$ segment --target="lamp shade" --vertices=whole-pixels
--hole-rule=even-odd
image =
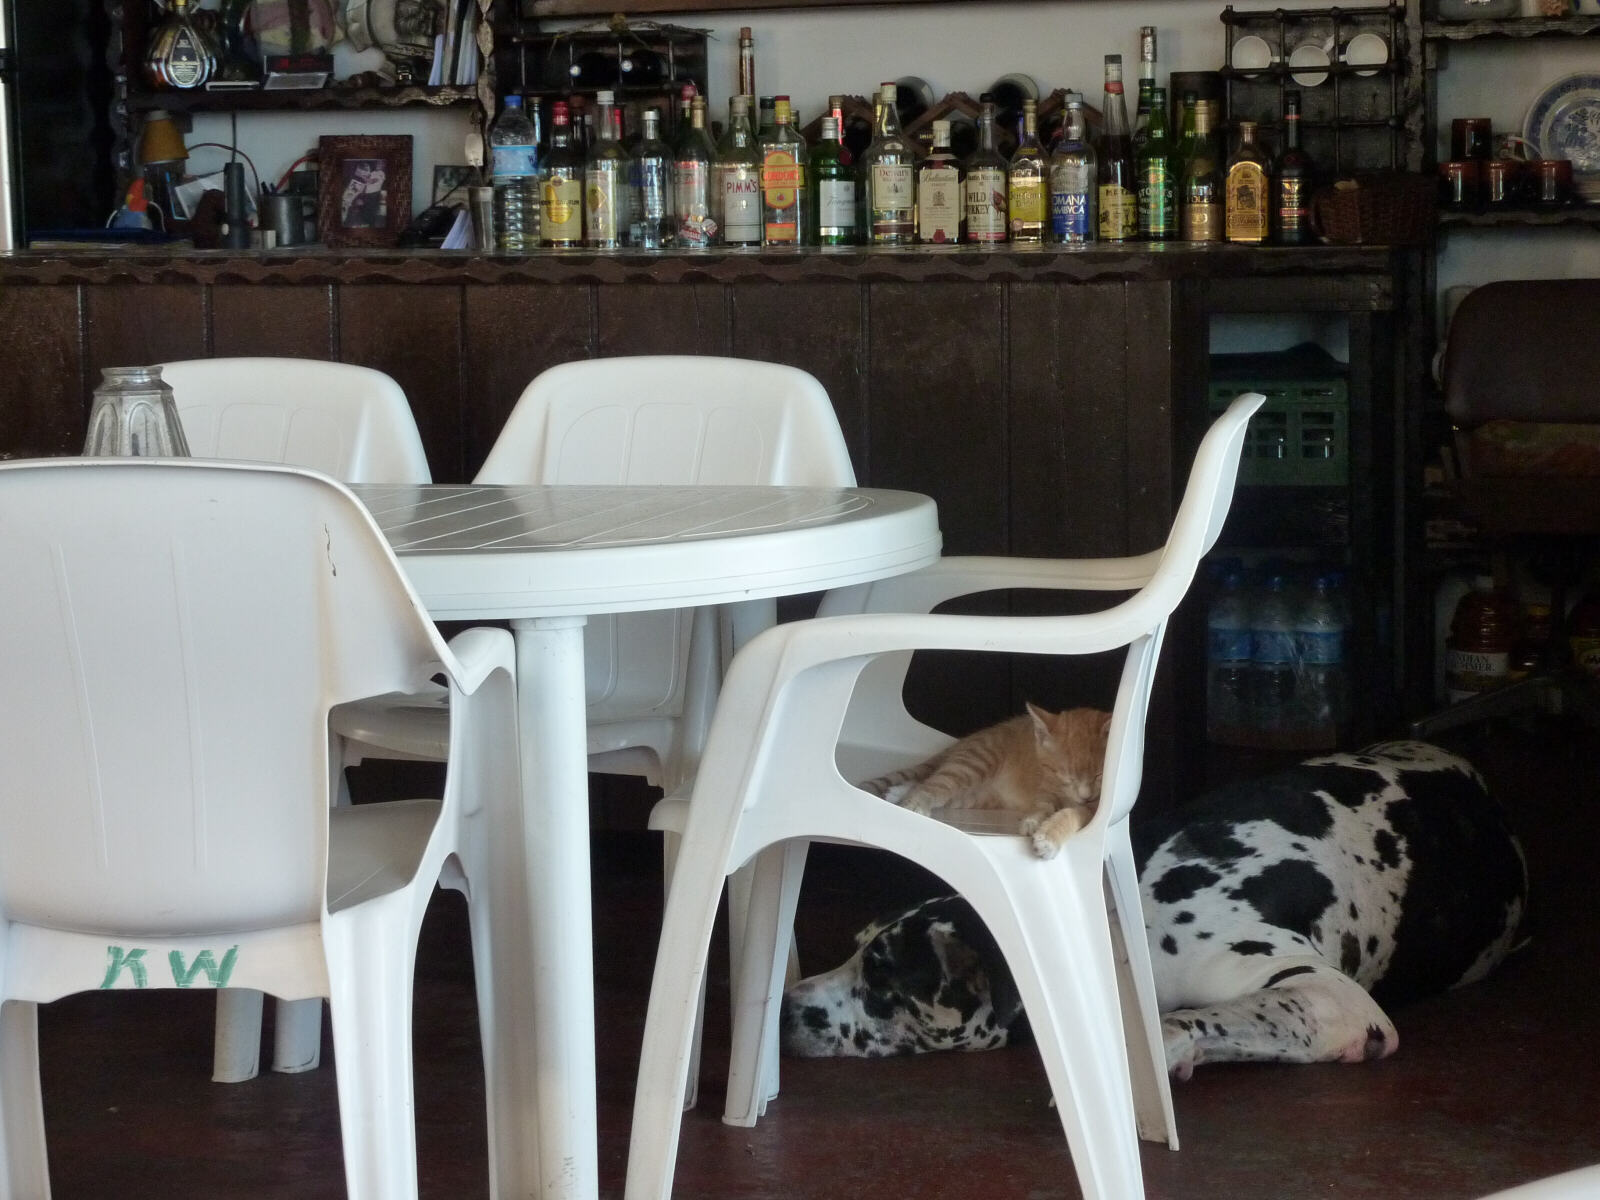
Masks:
[[[168,111],[156,109],[150,112],[146,117],[139,145],[139,158],[144,165],[182,161],[187,159],[187,150],[181,133]]]

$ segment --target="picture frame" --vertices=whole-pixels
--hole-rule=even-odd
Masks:
[[[411,220],[412,140],[411,135],[324,135],[318,140],[319,184],[317,227],[319,240],[328,247],[392,247]]]
[[[454,203],[465,205],[467,201],[467,188],[478,183],[480,168],[464,164],[438,164],[433,169],[432,204]]]

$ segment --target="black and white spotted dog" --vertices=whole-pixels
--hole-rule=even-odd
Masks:
[[[1270,777],[1227,786],[1170,815],[1143,823],[1135,809],[1133,835],[1169,1070],[1184,1079],[1203,1061],[1353,1062],[1390,1055],[1399,1041],[1383,1007],[1481,979],[1514,948],[1527,897],[1523,855],[1477,772],[1460,758],[1423,742],[1394,742],[1314,759]],[[998,949],[975,913],[958,897],[942,897],[861,932],[857,954],[835,970],[800,981],[783,997],[783,1049],[796,1056],[878,1056],[943,1049],[987,1049],[1003,1045],[1026,1030],[1021,1003]]]

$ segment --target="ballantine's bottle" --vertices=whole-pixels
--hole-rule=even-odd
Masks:
[[[863,155],[862,175],[865,186],[870,242],[875,245],[907,245],[915,239],[915,155],[911,142],[901,134],[896,107],[897,86],[891,81],[881,83],[874,105],[874,137]]]
[[[1081,244],[1094,240],[1096,228],[1095,209],[1097,182],[1095,155],[1087,140],[1087,128],[1082,99],[1077,93],[1069,93],[1066,100],[1066,119],[1062,135],[1049,165],[1050,231],[1052,241],[1067,244]]]
[[[1105,57],[1105,89],[1102,109],[1104,121],[1098,167],[1098,210],[1100,239],[1106,241],[1123,241],[1136,237],[1138,229],[1137,186],[1123,85],[1121,56],[1113,54]]]
[[[748,116],[750,96],[730,96],[730,119],[728,131],[718,149],[715,190],[718,197],[722,242],[727,245],[758,246],[761,242],[760,159]]]
[[[807,147],[803,137],[792,127],[790,102],[787,94],[774,97],[774,130],[760,145],[762,193],[763,245],[801,245],[806,239],[806,215],[809,210],[807,171],[808,162]]]
[[[966,241],[980,244],[997,245],[1006,242],[1008,204],[1007,199],[1007,163],[996,147],[996,109],[993,101],[981,101],[977,130],[978,145],[966,163],[965,197]]]
[[[931,152],[917,169],[918,242],[930,244],[954,244],[960,240],[964,201],[962,170],[959,162],[950,150],[951,124],[946,120],[934,120],[933,125],[933,142]]]

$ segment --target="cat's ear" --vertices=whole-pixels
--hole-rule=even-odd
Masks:
[[[1099,734],[1105,737],[1109,737],[1113,716],[1112,712],[1103,712],[1099,722]]]
[[[1053,735],[1055,715],[1029,701],[1024,704],[1037,737],[1042,740],[1047,739]]]

